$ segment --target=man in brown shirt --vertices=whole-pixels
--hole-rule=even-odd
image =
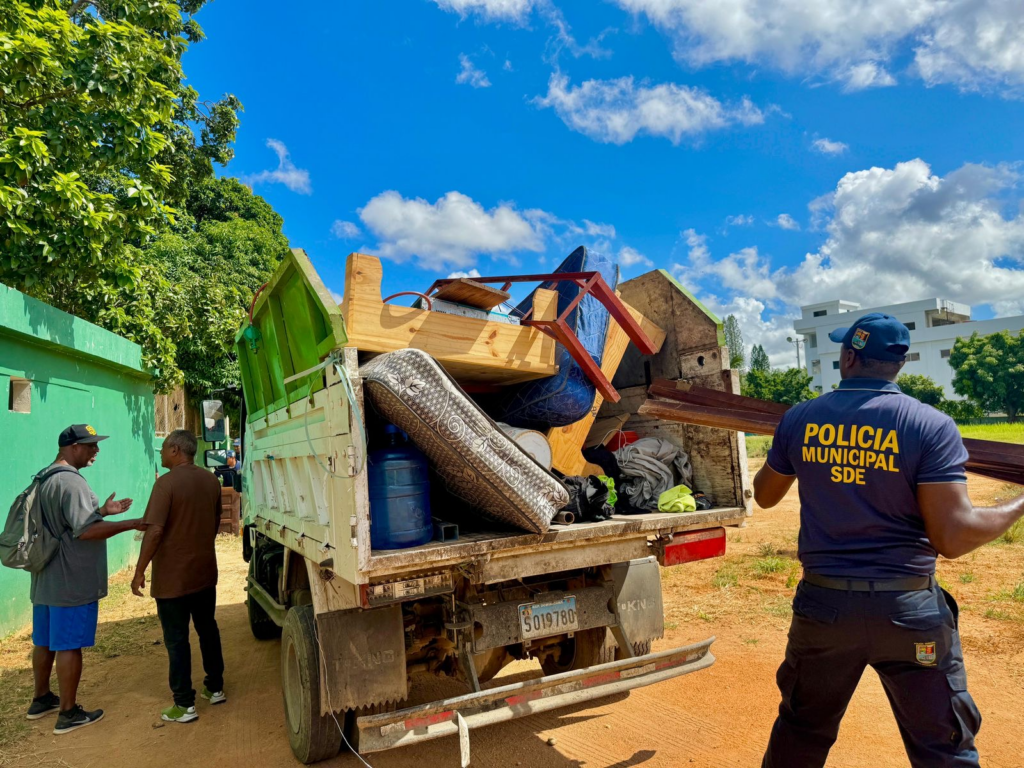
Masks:
[[[161,464],[170,471],[156,480],[143,520],[147,525],[132,585],[132,592],[141,597],[147,565],[153,563],[151,595],[156,600],[170,666],[169,681],[175,704],[162,711],[162,720],[185,723],[197,719],[191,675],[190,618],[198,635],[205,674],[202,696],[214,705],[227,700],[222,687],[224,665],[218,627],[215,618],[217,571],[215,543],[221,516],[221,486],[214,475],[194,463],[197,446],[197,438],[186,430],[176,430],[166,438],[161,449]]]

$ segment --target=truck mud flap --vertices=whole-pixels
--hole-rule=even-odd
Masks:
[[[709,648],[716,638],[712,637],[700,643],[549,676],[399,710],[394,712],[361,717],[356,720],[361,753],[369,753],[459,733],[458,715],[470,729],[577,704],[659,682],[709,667],[716,661]]]

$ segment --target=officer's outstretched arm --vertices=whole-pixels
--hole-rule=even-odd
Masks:
[[[762,508],[767,509],[775,506],[783,499],[791,487],[796,478],[795,476],[784,475],[773,470],[766,462],[754,478],[754,497],[757,504]]]
[[[917,491],[918,504],[924,519],[927,534],[932,544],[939,553],[948,558],[957,558],[997,538],[1024,515],[1024,495],[1001,505],[990,507],[975,507],[969,497],[965,483],[919,484]]]

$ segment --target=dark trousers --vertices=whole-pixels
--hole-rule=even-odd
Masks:
[[[795,596],[786,657],[776,676],[782,699],[762,768],[821,768],[837,736],[842,717],[866,666],[871,665],[881,678],[912,766],[916,768],[977,768],[980,759],[973,742],[982,718],[968,692],[958,629],[958,609],[954,598],[939,588],[910,592],[851,592],[827,589],[801,582]]]
[[[219,630],[215,619],[216,589],[212,587],[200,592],[175,598],[156,599],[157,607],[169,660],[169,682],[175,704],[186,708],[194,705],[196,692],[192,685],[191,673],[192,669],[189,624],[190,618],[198,635],[205,675],[204,686],[212,692],[222,691],[224,666]]]

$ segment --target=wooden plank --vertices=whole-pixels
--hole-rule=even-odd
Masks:
[[[382,268],[379,259],[361,254],[351,254],[347,262],[344,298],[341,307],[345,320],[349,346],[364,352],[384,353],[411,347],[427,351],[457,380],[462,382],[507,385],[554,375],[557,371],[555,360],[555,341],[537,329],[471,318],[460,317],[409,307],[383,304],[381,292]]]
[[[476,282],[468,278],[459,278],[443,286],[431,297],[474,307],[485,310],[489,310],[510,299],[512,294],[488,285]]]
[[[694,386],[686,382],[658,379],[651,385],[650,392],[653,396],[701,405],[720,406],[780,415],[789,410],[789,405],[766,401],[722,391]]]
[[[588,463],[582,456],[582,448],[604,400],[598,392],[590,410],[584,418],[570,425],[549,430],[547,437],[552,448],[553,466],[566,475],[579,475],[584,472]],[[601,367],[602,372],[609,381],[613,378],[630,343],[628,336],[619,324],[610,319]],[[639,312],[628,305],[624,305],[628,312],[640,325],[659,351],[666,337],[665,331]]]

